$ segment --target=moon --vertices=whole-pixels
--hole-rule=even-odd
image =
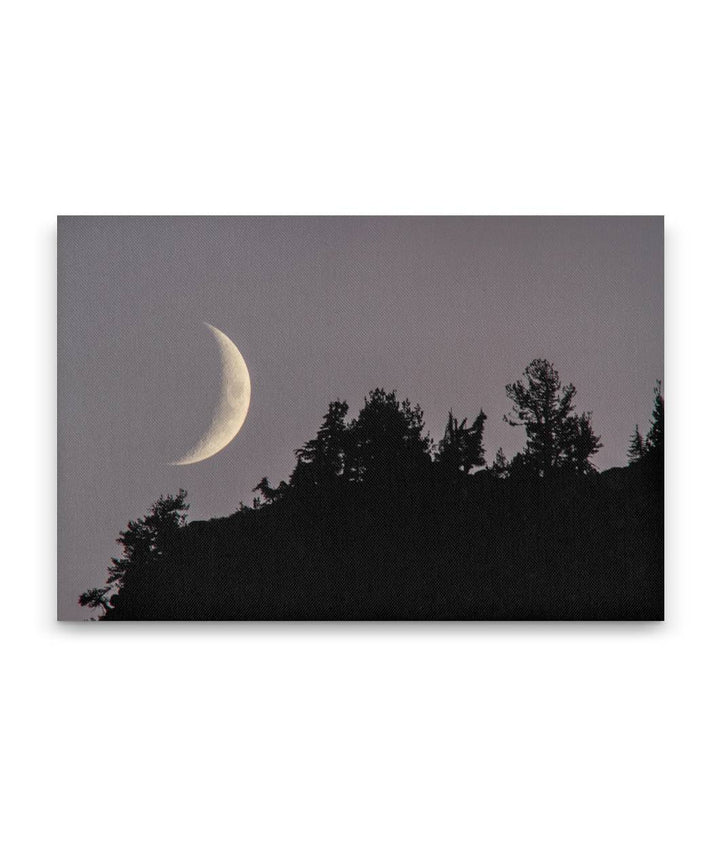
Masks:
[[[173,466],[181,466],[197,463],[212,457],[230,443],[238,433],[244,422],[249,408],[251,392],[250,376],[243,356],[232,340],[224,333],[209,323],[204,322],[213,335],[219,348],[222,362],[222,394],[214,412],[210,426],[193,447],[179,460],[171,462]]]

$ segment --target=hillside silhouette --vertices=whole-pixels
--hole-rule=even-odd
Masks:
[[[511,411],[503,418],[525,431],[526,447],[509,462],[500,449],[489,465],[483,443],[485,412],[460,420],[451,411],[443,437],[436,445],[426,433],[421,409],[383,389],[372,390],[356,418],[349,419],[347,402],[332,401],[315,437],[295,452],[296,464],[287,481],[273,487],[265,477],[257,484],[255,501],[225,518],[186,523],[186,493],[161,497],[146,515],[130,523],[118,540],[124,555],[112,560],[105,586],[82,593],[79,603],[101,611],[100,620],[404,619],[408,620],[479,619],[661,619],[663,615],[663,398],[658,384],[647,436],[636,427],[629,439],[628,465],[597,473],[591,462],[601,443],[592,426],[592,414],[574,412],[575,387],[562,384],[552,363],[538,359],[529,364],[521,379],[506,387]]]

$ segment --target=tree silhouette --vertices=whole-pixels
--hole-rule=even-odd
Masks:
[[[544,359],[534,359],[525,370],[521,379],[506,386],[506,393],[513,403],[512,413],[503,417],[512,426],[524,426],[527,437],[523,463],[534,468],[540,476],[548,476],[553,470],[570,469],[580,473],[585,473],[592,469],[589,459],[601,446],[599,437],[593,433],[590,413],[575,414],[573,400],[577,391],[572,384],[561,385],[558,373],[552,363]]]
[[[499,478],[506,478],[509,473],[509,462],[503,451],[502,447],[500,447],[497,452],[492,466],[490,468],[491,473]]]
[[[628,462],[631,463],[637,463],[644,457],[645,451],[645,442],[637,424],[636,423],[631,439],[627,454]]]
[[[664,450],[664,399],[662,393],[662,388],[661,381],[658,380],[654,389],[654,403],[651,420],[651,426],[646,438],[645,446],[648,453],[652,452],[657,456],[662,457]]]
[[[636,463],[642,461],[649,462],[650,466],[657,470],[661,470],[664,453],[664,401],[661,389],[661,381],[658,380],[654,388],[654,398],[653,409],[650,422],[650,429],[644,439],[636,423],[627,454],[629,463]]]
[[[111,608],[108,595],[112,587],[108,585],[100,588],[91,588],[82,593],[77,601],[81,606],[93,609],[102,608],[106,614]]]
[[[184,525],[189,507],[186,502],[187,492],[181,489],[176,495],[161,495],[145,516],[129,522],[127,527],[116,540],[123,548],[122,558],[112,558],[108,573],[105,587],[89,589],[79,596],[78,604],[92,608],[102,607],[108,613],[123,599],[123,589],[127,583],[137,583],[139,577],[158,564],[164,555],[178,529]]]
[[[349,405],[344,401],[335,401],[330,404],[316,437],[294,452],[298,462],[289,482],[294,486],[310,482],[315,485],[324,484],[343,473],[348,449],[348,427],[345,421]]]
[[[579,415],[572,415],[568,421],[567,441],[562,457],[562,462],[564,467],[580,474],[586,474],[596,469],[589,459],[602,447],[600,439],[593,431],[591,424],[592,413],[583,412]]]
[[[289,488],[285,481],[281,481],[277,488],[272,488],[269,483],[268,477],[266,476],[253,488],[253,492],[260,492],[261,499],[255,498],[254,503],[254,507],[271,504],[281,498]]]
[[[467,419],[463,419],[460,424],[450,411],[443,439],[440,441],[437,462],[444,469],[453,474],[460,473],[467,475],[476,467],[481,467],[485,465],[485,451],[483,445],[483,433],[486,416],[482,409],[470,427],[466,427]]]
[[[425,433],[423,413],[418,405],[413,407],[407,399],[399,401],[395,391],[388,393],[383,388],[376,388],[364,400],[364,405],[356,419],[350,423],[346,463],[348,476],[353,481],[379,485],[392,492],[425,469],[430,465],[431,440]]]

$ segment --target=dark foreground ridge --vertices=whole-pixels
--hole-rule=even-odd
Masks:
[[[288,482],[272,488],[264,478],[258,486],[259,499],[226,518],[184,524],[185,494],[161,498],[145,517],[133,522],[119,539],[125,553],[110,566],[107,586],[84,593],[79,602],[103,609],[102,620],[372,619],[433,620],[462,619],[657,620],[663,618],[663,402],[658,387],[651,427],[646,439],[635,429],[627,466],[596,473],[589,460],[601,443],[591,429],[590,414],[574,415],[572,386],[561,387],[551,363],[536,360],[507,392],[515,407],[507,420],[526,428],[527,448],[508,463],[500,450],[492,466],[486,466],[482,438],[485,416],[482,411],[470,426],[450,415],[444,437],[436,449],[424,432],[422,412],[381,389],[372,392],[357,418],[348,423],[346,403],[333,402],[315,439],[296,452],[297,464]]]

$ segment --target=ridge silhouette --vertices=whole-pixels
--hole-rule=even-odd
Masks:
[[[563,386],[552,363],[534,359],[518,381],[505,387],[513,409],[504,419],[525,429],[527,445],[509,462],[500,448],[491,466],[486,465],[483,433],[487,417],[481,409],[470,425],[449,413],[445,434],[436,446],[426,432],[421,408],[378,387],[367,396],[357,417],[349,421],[346,401],[331,402],[315,438],[296,451],[296,465],[288,480],[273,488],[266,477],[259,482],[252,508],[242,505],[229,517],[186,524],[186,493],[160,497],[145,516],[129,523],[118,539],[124,556],[112,560],[105,586],[85,591],[78,602],[101,611],[100,620],[367,619],[445,620],[450,619],[661,619],[663,615],[663,495],[664,403],[658,381],[649,432],[644,439],[637,428],[631,438],[628,465],[597,473],[590,460],[601,446],[588,413],[575,414],[573,384]]]

